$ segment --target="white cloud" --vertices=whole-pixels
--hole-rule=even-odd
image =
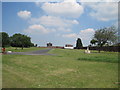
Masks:
[[[104,21],[117,20],[118,16],[118,3],[112,2],[100,2],[102,3],[98,2],[100,3],[85,3],[83,4],[89,7],[93,9],[92,10],[90,13],[90,17],[91,15],[92,17],[98,19],[96,20]]]
[[[95,32],[95,30],[91,28],[87,28],[89,29],[81,30],[79,35],[82,39],[87,40],[92,38]]]
[[[90,43],[91,38],[92,39],[95,32],[96,31],[92,28],[87,28],[89,29],[82,30],[80,31],[79,36],[82,40],[84,44],[85,45],[89,45]]]
[[[79,24],[80,23],[76,20],[71,20],[63,19],[59,17],[51,16],[43,16],[39,18],[32,18],[29,22],[33,24],[33,23],[36,24],[41,24],[45,26],[54,27],[69,27],[75,24]]]
[[[28,28],[24,30],[25,33],[34,34],[42,34],[40,33],[44,34],[47,34],[51,32],[54,32],[56,30],[52,29],[51,30],[46,28],[41,25],[34,24],[36,25],[32,25],[28,27]]]
[[[35,2],[36,7],[37,6],[40,6],[41,2]]]
[[[119,2],[119,0],[78,0],[78,2],[93,2],[91,3],[96,2]]]
[[[63,34],[62,37],[67,38],[77,38],[79,36],[75,33],[70,33],[72,34]]]
[[[19,11],[17,14],[20,18],[25,19],[27,19],[31,17],[31,12],[26,10],[24,11]]]
[[[72,0],[71,2],[68,0],[64,0],[64,2],[56,3],[45,3],[42,5],[42,9],[48,14],[52,15],[56,15],[66,17],[71,17],[76,18],[80,16],[84,11],[84,9],[81,5],[76,2],[76,0]]]
[[[60,27],[61,28],[57,28],[57,31],[67,32],[71,32],[72,30],[70,28],[66,28]]]
[[[93,38],[95,31],[93,28],[87,28],[89,29],[81,30],[80,31],[78,34],[76,33],[62,34],[56,34],[60,37],[62,37],[68,39],[66,38],[73,39],[77,38],[75,39],[80,38],[82,39],[82,42],[85,46],[90,44],[90,40]]]
[[[72,24],[78,24],[80,23],[76,20],[74,20],[73,19]]]

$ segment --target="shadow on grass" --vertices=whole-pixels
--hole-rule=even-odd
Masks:
[[[107,58],[103,58],[105,59],[95,56],[94,58],[92,57],[88,58],[90,57],[86,57],[84,58],[82,57],[77,59],[77,60],[82,61],[88,61],[101,62],[105,62],[114,63],[118,63],[118,60],[114,60]]]

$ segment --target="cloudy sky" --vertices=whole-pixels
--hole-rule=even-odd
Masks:
[[[52,42],[54,46],[63,46],[66,44],[71,44],[75,46],[76,40],[77,38],[81,38],[82,40],[83,45],[86,46],[90,44],[91,43],[89,43],[92,38],[94,34],[95,30],[105,27],[108,27],[113,25],[117,25],[118,13],[118,3],[116,2],[85,2],[73,0],[62,0],[59,2],[2,2],[2,30],[12,35],[16,33],[20,33],[25,34],[31,37],[33,43],[35,43],[41,46],[46,46],[47,41],[48,42]]]

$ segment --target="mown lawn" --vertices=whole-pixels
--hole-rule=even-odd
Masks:
[[[34,47],[26,48],[20,49],[22,48],[17,48],[17,49],[14,47],[8,47],[7,46],[6,51],[19,52],[27,52],[39,50],[46,49],[44,48]]]
[[[112,52],[105,52],[97,53],[97,51],[92,51],[92,53],[90,54],[86,54],[85,55],[84,50],[74,50],[58,49],[54,49],[48,52],[50,53],[57,54],[54,56],[48,56],[40,55],[36,56],[26,55],[3,55],[2,64],[3,74],[2,72],[3,77],[3,81],[2,82],[3,88],[21,88],[19,87],[26,88],[116,88],[119,86],[115,83],[118,82],[118,62],[117,64],[118,58],[118,53]]]

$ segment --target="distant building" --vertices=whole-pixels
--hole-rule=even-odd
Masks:
[[[65,47],[73,47],[73,45],[67,44],[66,43]]]
[[[73,45],[69,44],[66,44],[64,48],[67,49],[74,49]]]
[[[47,47],[52,47],[52,43],[47,43]]]

